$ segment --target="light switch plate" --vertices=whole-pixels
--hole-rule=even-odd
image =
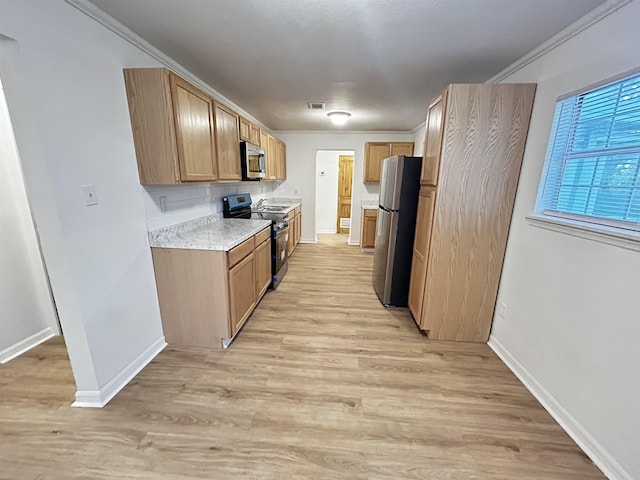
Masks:
[[[84,185],[81,187],[86,206],[98,205],[98,200],[94,185]]]

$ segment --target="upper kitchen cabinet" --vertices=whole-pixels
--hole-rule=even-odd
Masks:
[[[425,144],[425,151],[422,165],[421,180],[421,184],[435,186],[437,181],[444,127],[443,118],[446,105],[447,91],[445,90],[434,99],[428,107],[426,123]]]
[[[364,182],[380,182],[380,177],[382,160],[391,156],[400,155],[404,155],[409,156],[413,155],[414,146],[413,142],[367,142],[365,145],[364,178]]]
[[[286,180],[286,145],[280,140],[276,138],[276,180]]]
[[[216,102],[215,105],[215,128],[217,149],[218,167],[218,181],[231,181],[236,182],[242,180],[239,146],[239,127],[240,119],[239,115],[229,108]]]
[[[260,146],[261,142],[260,135],[260,127],[259,127],[243,117],[240,117],[240,140],[248,142],[255,145]]]
[[[140,184],[172,184],[199,181],[216,181],[218,177],[218,168],[214,134],[215,122],[213,101],[208,95],[166,69],[160,68],[124,69],[124,75],[140,180]]]
[[[532,84],[452,84],[430,104],[428,113],[423,180],[428,184],[422,187],[418,208],[409,295],[409,308],[417,323],[431,339],[479,342],[487,342],[491,327],[499,282],[533,103],[536,86]]]

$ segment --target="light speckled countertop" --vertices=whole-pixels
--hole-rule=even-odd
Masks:
[[[272,224],[270,220],[226,219],[214,215],[203,217],[149,232],[150,247],[204,250],[211,250],[228,251]]]
[[[378,200],[363,200],[361,203],[361,208],[366,209],[378,210]]]

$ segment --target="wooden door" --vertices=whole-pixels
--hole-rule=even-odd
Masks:
[[[229,298],[231,318],[232,335],[236,333],[250,314],[256,302],[256,286],[254,263],[254,254],[253,252],[229,270]]]
[[[389,143],[383,142],[366,142],[365,147],[364,176],[364,182],[380,182],[382,160],[390,156],[390,147]]]
[[[255,253],[256,301],[265,293],[271,282],[271,239],[269,238],[256,248]]]
[[[239,123],[240,128],[239,132],[240,140],[245,141],[252,143],[251,140],[251,123],[246,119],[240,116]]]
[[[218,159],[218,179],[221,181],[241,181],[242,177],[241,172],[238,129],[239,129],[239,116],[230,109],[220,104],[216,104],[216,130],[216,139]]]
[[[351,218],[351,212],[352,189],[353,171],[353,156],[347,156],[339,155],[339,161],[338,184],[338,198],[337,221],[337,233],[349,233],[350,229],[341,227],[341,218]]]
[[[421,174],[421,184],[426,185],[437,185],[444,128],[444,114],[446,106],[447,93],[446,89],[432,101],[428,108],[426,124],[425,143],[425,148]]]
[[[376,230],[377,214],[377,210],[367,209],[363,209],[362,221],[363,223],[361,243],[361,248],[374,248],[375,244]]]
[[[414,146],[414,142],[395,142],[390,144],[390,156],[402,155],[409,156],[413,156]]]
[[[435,203],[435,189],[425,187],[420,190],[416,222],[416,226],[410,280],[410,285],[408,299],[408,306],[416,322],[422,327],[422,309],[427,271],[427,262],[429,250]]]
[[[216,151],[214,137],[214,116],[212,102],[209,96],[175,75],[171,75],[171,87],[177,142],[180,177],[181,181],[213,181],[217,179]]]

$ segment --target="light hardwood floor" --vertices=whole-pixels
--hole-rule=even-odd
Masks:
[[[372,256],[345,244],[346,238],[335,236],[315,245],[301,244],[291,259],[289,273],[277,291],[268,293],[231,347],[225,351],[168,347],[102,410],[70,408],[75,388],[63,343],[54,339],[0,368],[0,479],[193,479],[197,478],[322,479],[588,479],[604,477],[486,345],[429,341],[419,333],[406,309],[384,309],[377,300],[370,283]]]

